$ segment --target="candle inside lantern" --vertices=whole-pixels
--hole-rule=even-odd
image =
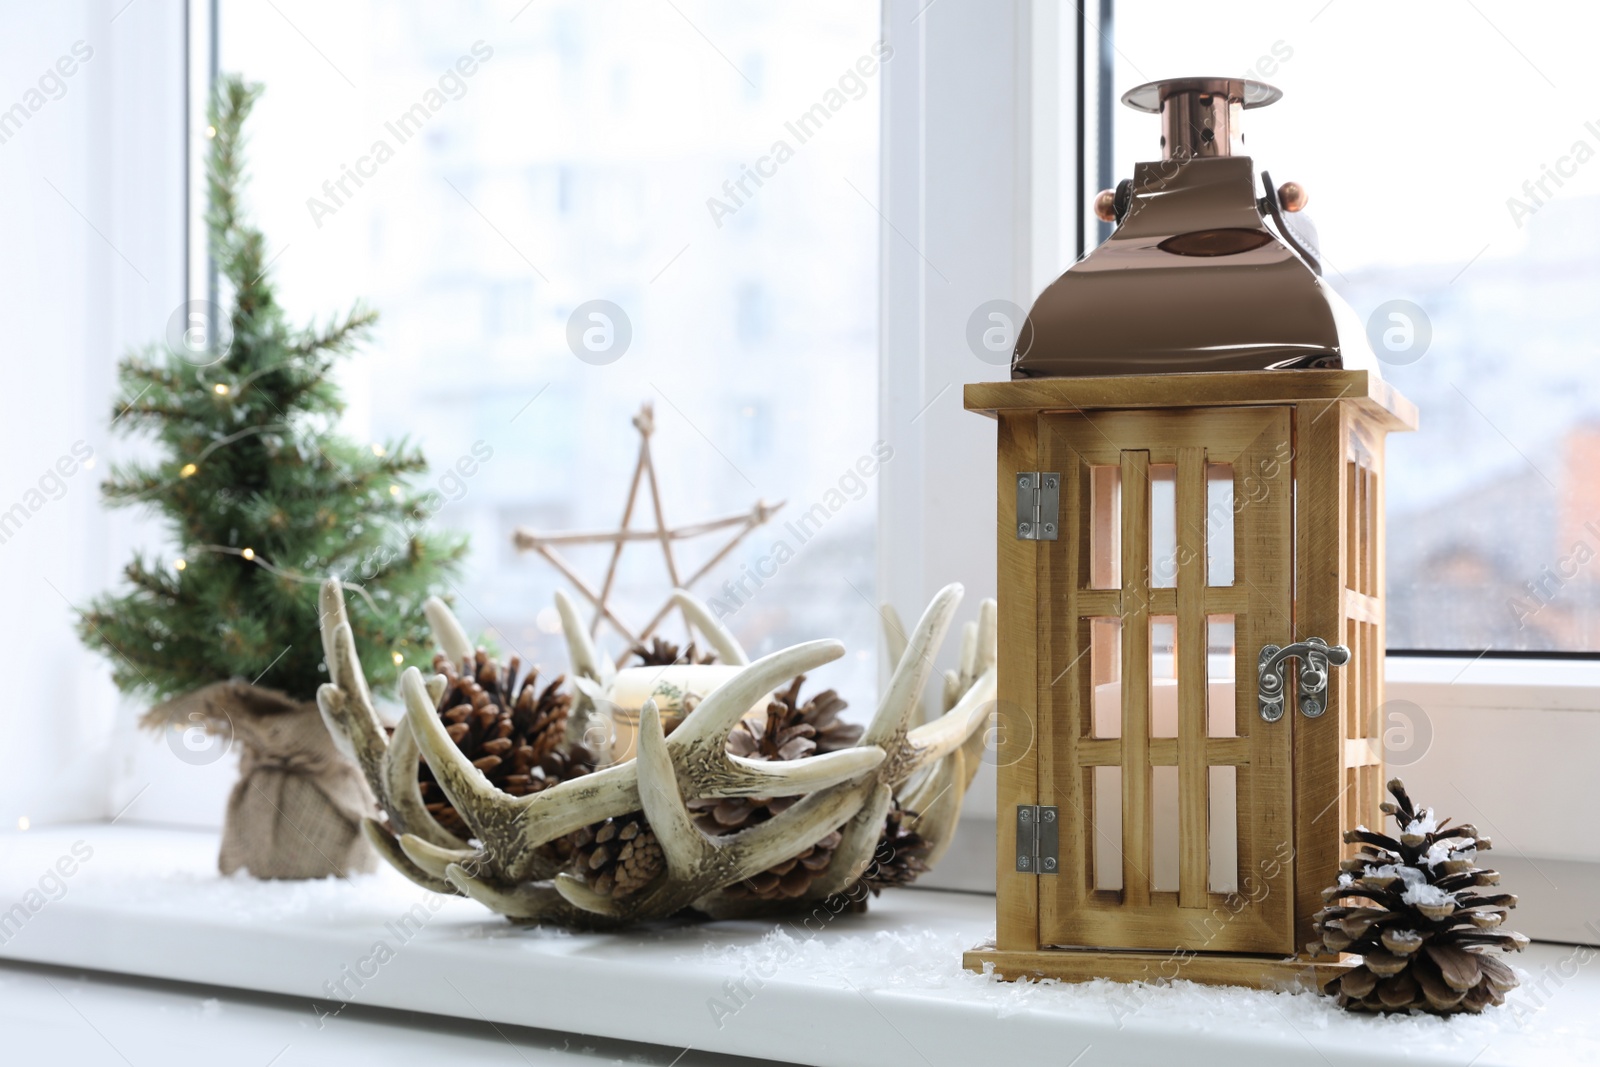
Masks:
[[[1208,767],[1208,836],[1209,868],[1208,889],[1213,892],[1233,892],[1238,886],[1237,771],[1232,766]],[[1150,887],[1153,891],[1176,892],[1179,887],[1179,800],[1177,767],[1151,767]],[[1095,889],[1116,890],[1123,888],[1122,776],[1121,767],[1093,768]],[[1210,737],[1235,737],[1235,689],[1231,648],[1227,655],[1209,655],[1210,678],[1207,684],[1207,724]],[[1156,676],[1150,682],[1150,737],[1175,739],[1178,735],[1178,679]],[[1119,679],[1094,686],[1093,735],[1101,739],[1122,737],[1122,684]],[[1144,858],[1134,857],[1136,867],[1145,867]]]

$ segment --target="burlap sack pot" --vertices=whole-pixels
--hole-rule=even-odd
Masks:
[[[202,726],[207,732],[240,747],[239,777],[227,802],[218,866],[225,876],[242,869],[259,879],[314,879],[374,871],[378,859],[360,833],[361,818],[375,812],[375,801],[359,772],[335,748],[314,702],[298,701],[281,692],[236,680],[212,684],[152,707],[141,720],[141,725],[159,729]]]

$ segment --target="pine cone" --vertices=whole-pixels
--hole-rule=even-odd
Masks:
[[[520,660],[514,655],[507,664],[496,664],[482,648],[471,658],[463,661],[459,669],[440,654],[434,658],[434,669],[447,677],[447,689],[439,705],[439,716],[456,745],[495,786],[516,797],[533,793],[593,769],[594,757],[579,745],[561,747],[572,697],[560,691],[564,676],[539,690],[537,668],[530,668],[519,680]],[[419,768],[420,789],[425,805],[442,827],[465,840],[472,832],[451,805],[425,762]]]
[[[592,889],[605,896],[625,897],[645,887],[666,868],[659,842],[640,811],[618,817],[610,818],[569,835],[574,869]]]
[[[1337,996],[1340,1008],[1364,1012],[1476,1012],[1505,1001],[1505,993],[1519,985],[1513,969],[1487,952],[1522,950],[1528,943],[1526,936],[1498,929],[1517,900],[1512,894],[1478,894],[1475,888],[1499,884],[1499,873],[1475,866],[1476,854],[1492,846],[1470,823],[1454,827],[1436,822],[1432,808],[1416,809],[1399,779],[1387,783],[1395,802],[1381,805],[1400,827],[1398,840],[1361,827],[1344,835],[1345,842],[1362,844],[1358,856],[1342,862],[1338,884],[1323,891],[1325,901],[1356,900],[1358,905],[1334,905],[1317,913],[1314,924],[1321,938],[1307,947],[1313,952],[1359,952],[1363,962],[1328,983],[1323,992]]]
[[[740,722],[729,734],[728,752],[752,758],[789,760],[812,754],[823,754],[854,746],[863,733],[862,725],[837,721],[838,714],[849,705],[831,688],[815,695],[803,705],[798,704],[800,690],[806,675],[796,677],[787,690],[776,695],[769,705],[765,731],[752,727],[748,720]],[[808,738],[812,745],[803,752],[791,747],[797,738]]]
[[[692,640],[685,649],[658,636],[652,638],[649,646],[637,645],[629,650],[629,654],[637,658],[640,666],[661,666],[679,664],[707,664],[716,662],[716,656],[714,652],[699,653]]]
[[[858,884],[876,896],[884,889],[908,886],[930,869],[927,860],[933,845],[905,825],[907,819],[914,821],[918,818],[917,813],[901,808],[897,800],[891,807],[886,818],[885,827],[872,860]],[[849,895],[854,899],[862,899],[862,894],[852,891]]]
[[[861,737],[862,726],[838,721],[836,716],[848,705],[832,689],[823,691],[802,705],[798,698],[805,676],[800,675],[769,703],[764,727],[753,726],[748,720],[742,721],[729,733],[727,751],[732,754],[758,760],[786,761],[849,747]],[[835,830],[794,857],[734,885],[726,891],[731,895],[773,900],[803,896],[809,889],[814,878],[827,870],[842,837]],[[687,802],[701,829],[712,835],[734,833],[772,818],[797,802],[799,798],[700,798]]]

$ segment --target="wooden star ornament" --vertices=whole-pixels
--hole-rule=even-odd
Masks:
[[[672,609],[671,589],[691,590],[747,536],[770,519],[786,502],[771,504],[759,499],[748,511],[676,527],[667,525],[651,451],[651,438],[654,428],[652,404],[646,403],[631,421],[641,436],[638,457],[617,531],[572,532],[548,534],[517,527],[512,538],[517,549],[536,552],[558,570],[595,608],[590,634],[595,634],[604,619],[631,645],[640,645],[653,634]],[[622,552],[627,543],[651,541],[659,543],[669,585],[662,604],[642,629],[634,631],[618,617],[609,605]],[[606,573],[597,592],[557,551],[560,546],[610,543],[612,549]],[[697,570],[683,579],[673,553],[674,543],[730,530],[733,535]],[[635,530],[630,526],[642,483],[647,481],[654,526]]]

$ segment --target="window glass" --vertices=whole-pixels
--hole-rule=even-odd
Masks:
[[[446,504],[431,521],[474,537],[455,605],[468,629],[557,670],[567,665],[551,594],[567,584],[546,561],[512,548],[513,530],[602,531],[618,527],[640,441],[631,421],[644,403],[654,405],[653,459],[665,518],[674,527],[747,512],[760,500],[787,505],[712,568],[698,589],[753,654],[817,636],[843,638],[851,655],[822,678],[867,713],[875,682],[874,527],[877,482],[893,448],[878,443],[876,408],[878,21],[875,5],[843,0],[783,6],[704,2],[653,5],[567,0],[526,4],[222,2],[220,65],[267,85],[252,126],[250,207],[267,235],[283,300],[295,318],[325,317],[360,297],[382,313],[376,341],[344,371],[348,431],[378,441],[406,435],[423,446]],[[612,597],[617,616],[637,631],[655,612],[669,587],[659,545],[642,541],[623,552]],[[680,578],[700,570],[729,542],[736,527],[674,543]],[[593,588],[603,584],[610,548],[572,545],[559,552]],[[655,523],[647,484],[634,507],[635,529]],[[625,647],[614,632],[602,631],[614,656]],[[682,623],[670,618],[662,633],[678,641]]]

